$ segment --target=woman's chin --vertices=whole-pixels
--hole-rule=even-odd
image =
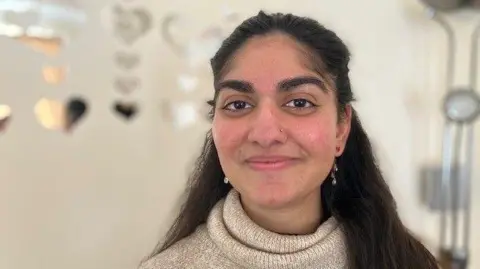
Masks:
[[[249,203],[253,206],[258,208],[279,209],[283,208],[291,204],[294,199],[294,195],[291,189],[290,190],[276,187],[276,188],[249,190],[245,193],[242,194],[242,200],[245,200],[245,202]]]

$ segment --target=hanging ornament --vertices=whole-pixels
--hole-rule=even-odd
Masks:
[[[139,107],[137,103],[133,101],[122,101],[118,100],[113,103],[113,112],[118,116],[124,119],[125,120],[131,120],[137,115],[139,111]]]
[[[65,102],[47,98],[40,99],[36,104],[34,108],[34,112],[40,125],[49,130],[60,131],[68,133],[72,131],[84,117],[88,109],[87,101],[80,97],[71,97]]]
[[[184,36],[185,30],[188,25],[194,25],[192,21],[177,14],[173,13],[165,16],[161,22],[160,28],[162,37],[167,44],[174,52],[183,57],[186,56],[186,48],[184,44],[188,43],[188,36]]]
[[[186,30],[196,23],[191,17],[184,16],[174,13],[169,14],[162,20],[160,29],[162,37],[172,50],[185,59],[190,68],[196,68],[209,63],[209,60],[219,48],[224,40],[232,29],[234,21],[236,23],[240,16],[227,8],[223,7],[221,20],[205,27],[192,36],[185,36]]]
[[[59,50],[67,43],[74,38],[85,24],[87,18],[85,12],[72,0],[4,0],[0,2],[0,35],[9,37],[17,40],[27,45],[35,50],[50,56],[58,54]]]
[[[132,47],[138,41],[148,33],[152,26],[152,17],[150,11],[144,7],[138,6],[133,7],[125,5],[116,2],[114,5],[106,7],[102,12],[101,16],[105,27],[119,42],[123,46]],[[123,49],[116,52],[113,56],[114,64],[124,73],[113,79],[113,85],[114,89],[123,95],[128,95],[141,87],[141,78],[131,74],[133,70],[139,67],[140,61],[140,56],[134,52]],[[132,120],[139,113],[139,107],[137,103],[133,101],[125,101],[115,100],[112,105],[112,112],[117,116],[125,120]]]
[[[114,81],[114,86],[116,90],[122,94],[126,95],[131,93],[135,90],[139,88],[141,83],[140,79],[134,76],[125,75],[117,77]]]
[[[10,107],[10,106],[4,104],[0,104],[0,134],[5,132],[11,120],[12,116],[12,110]]]
[[[104,26],[121,44],[131,46],[148,32],[152,26],[152,17],[150,12],[146,8],[140,7],[127,7],[117,3],[112,6],[108,6],[103,10],[101,15]]]
[[[87,18],[86,14],[77,4],[74,0],[4,0],[0,2],[0,36],[4,36],[18,41],[26,45],[35,51],[43,54],[49,57],[57,56],[63,48],[77,36],[81,29],[85,26]],[[69,100],[66,104],[60,101],[43,98],[35,106],[34,111],[38,121],[44,127],[48,129],[66,131],[70,130],[76,123],[67,118]],[[46,83],[52,85],[57,85],[65,80],[66,72],[66,68],[61,66],[44,66],[42,70],[42,75]],[[77,120],[82,117],[83,113]]]
[[[85,115],[88,109],[87,103],[85,102],[87,101],[80,97],[73,97],[68,100],[66,107],[66,114],[65,131],[68,132],[72,131],[73,129],[80,121]]]
[[[62,130],[65,124],[65,111],[64,106],[61,101],[45,98],[41,98],[36,104],[34,108],[34,112],[39,123],[45,128],[51,130]]]
[[[138,8],[130,9],[124,8],[119,5],[115,5],[113,9],[114,17],[114,30],[115,36],[128,45],[132,44],[138,39],[148,32],[151,27],[151,18],[150,13],[146,10],[142,8]]]
[[[47,84],[56,85],[60,84],[64,81],[68,70],[64,67],[60,66],[44,66],[42,71],[44,80]]]

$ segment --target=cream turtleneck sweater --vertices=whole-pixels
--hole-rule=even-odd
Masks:
[[[282,235],[265,230],[256,224],[247,216],[242,207],[238,192],[232,190],[225,199],[218,202],[209,215],[206,225],[199,226],[194,233],[141,265],[140,269],[205,269],[209,268],[222,269],[258,269],[262,268],[289,269],[347,269],[346,247],[343,233],[337,221],[333,218],[328,219],[313,234],[297,236],[291,235]]]

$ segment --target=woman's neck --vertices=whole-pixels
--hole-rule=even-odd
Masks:
[[[216,248],[215,254],[220,249],[223,255],[243,268],[282,268],[286,269],[301,268],[313,268],[332,269],[347,268],[347,249],[343,232],[340,225],[334,217],[328,219],[315,229],[313,224],[315,219],[320,219],[320,210],[316,210],[317,215],[309,212],[314,212],[314,207],[303,206],[301,210],[285,209],[281,212],[295,212],[296,219],[290,219],[293,214],[289,214],[266,211],[270,214],[261,214],[262,218],[258,218],[254,221],[245,211],[239,193],[232,189],[224,200],[219,201],[210,214],[206,226],[208,233],[208,238],[212,239]],[[297,236],[278,234],[306,234]],[[307,219],[303,216],[313,216],[317,217]],[[277,215],[282,219],[272,219]],[[258,226],[261,221],[263,227]],[[317,202],[317,208],[321,208]]]
[[[259,207],[242,200],[242,205],[247,215],[258,225],[265,229],[279,234],[298,235],[304,235],[314,233],[321,223],[322,217],[322,212],[321,197],[319,192],[314,192],[307,197],[301,200],[284,207],[275,209]]]

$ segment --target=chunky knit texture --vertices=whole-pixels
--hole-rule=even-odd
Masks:
[[[246,214],[242,207],[238,192],[232,190],[225,199],[220,201],[212,210],[205,225],[199,226],[194,233],[141,265],[140,269],[171,269],[175,268],[196,269],[214,268],[219,269],[251,269],[264,268],[287,269],[347,269],[347,256],[345,240],[339,223],[333,218],[328,219],[313,234],[296,236],[292,235],[282,235],[265,230],[253,222]]]

